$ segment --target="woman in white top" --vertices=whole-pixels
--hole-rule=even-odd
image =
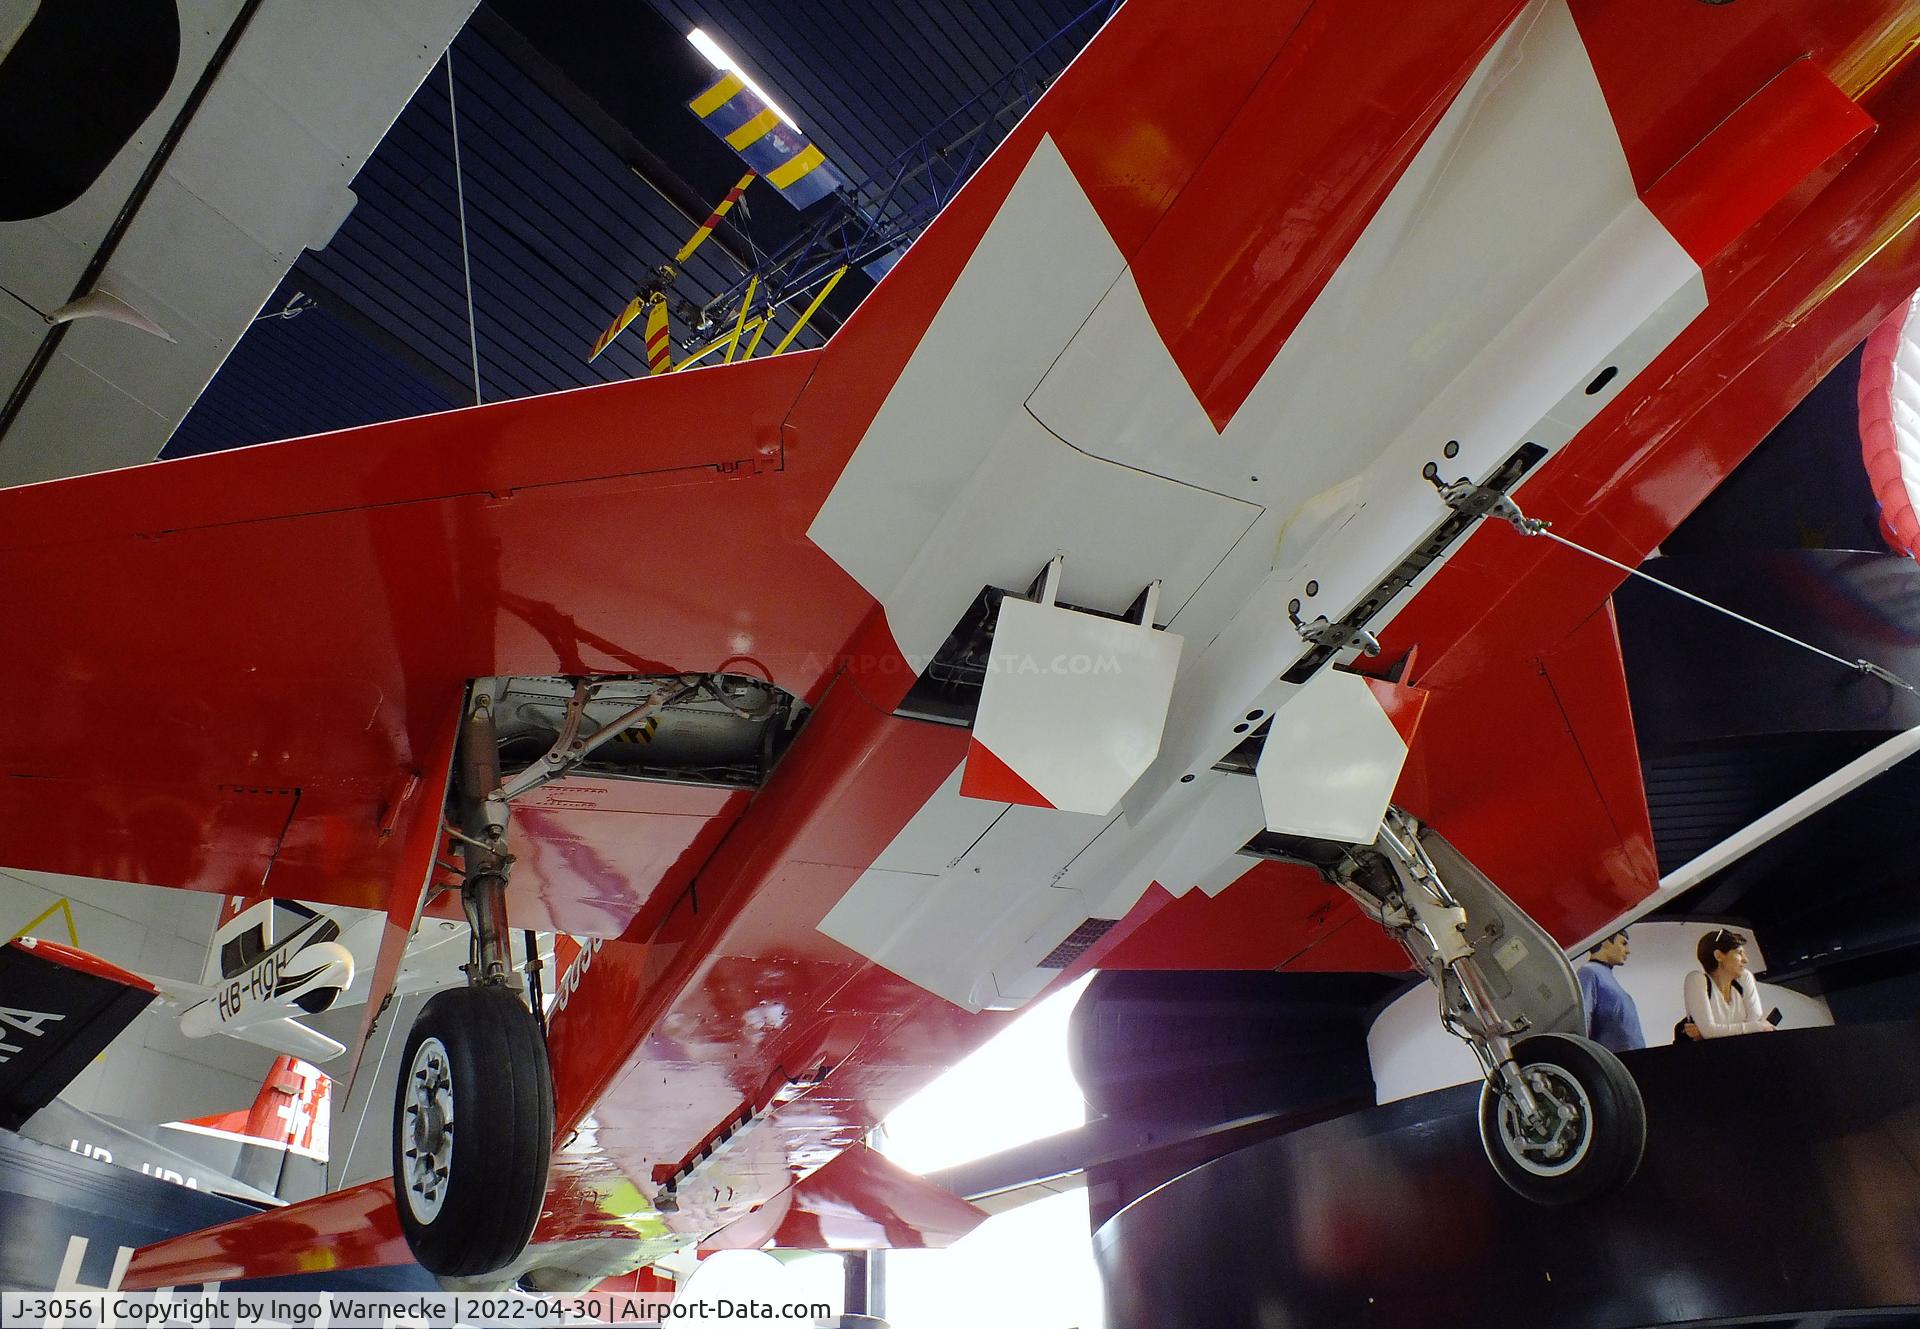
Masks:
[[[1702,1037],[1709,1039],[1743,1034],[1775,1031],[1775,1026],[1768,1022],[1761,1007],[1757,981],[1748,971],[1748,959],[1742,934],[1721,928],[1701,936],[1697,952],[1702,971],[1688,973],[1683,983],[1687,1015]]]

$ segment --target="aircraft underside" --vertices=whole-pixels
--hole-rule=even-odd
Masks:
[[[1776,5],[1765,33],[1686,0],[1438,5],[1396,18],[1230,3],[1197,22],[1182,6],[1131,0],[825,349],[0,493],[5,612],[27,646],[0,663],[0,695],[37,697],[0,740],[12,866],[380,910],[375,993],[388,991],[421,918],[464,920],[472,936],[465,983],[437,994],[403,1038],[392,1130],[394,1176],[280,1212],[336,1230],[346,1267],[412,1255],[447,1280],[579,1286],[677,1247],[743,1238],[771,1200],[842,1188],[845,1248],[950,1237],[978,1221],[863,1145],[885,1113],[1037,998],[1099,968],[1414,970],[1481,1070],[1480,1137],[1501,1181],[1539,1204],[1579,1203],[1626,1185],[1647,1141],[1640,1093],[1619,1060],[1590,1040],[1565,950],[1658,886],[1610,592],[1826,369],[1920,281],[1911,181],[1920,170],[1920,86],[1898,41],[1917,21],[1896,3]],[[253,1229],[165,1242],[134,1259],[130,1287],[225,1277]],[[107,744],[97,697],[138,674],[150,723]],[[221,604],[214,621],[180,625],[150,607],[164,594]],[[573,938],[542,973],[533,930]],[[249,1274],[299,1258],[294,1248],[247,1254]]]

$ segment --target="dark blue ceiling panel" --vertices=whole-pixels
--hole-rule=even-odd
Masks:
[[[862,205],[938,205],[958,182],[941,176],[937,164],[958,152],[968,174],[1098,29],[1116,6],[1112,0],[955,0],[942,5],[790,3],[775,0],[651,0],[654,6],[681,34],[700,27],[743,63],[849,178]]]
[[[464,400],[437,387],[417,367],[408,364],[325,306],[314,303],[292,318],[264,317],[252,326],[169,442],[164,456],[177,457],[216,451],[270,439],[308,435],[449,409]],[[279,311],[302,292],[297,274],[289,277],[267,307]]]
[[[1032,57],[1030,68],[1049,81],[1083,47],[1114,7],[1110,3],[1088,4],[1086,0],[951,0],[933,5],[898,1],[846,4],[826,0],[650,0],[656,10],[682,33],[700,27],[747,66],[769,93],[852,178],[876,176],[985,89]]]
[[[679,245],[741,169],[737,158],[686,111],[684,102],[715,76],[683,34],[698,24],[745,61],[856,184],[920,148],[972,130],[984,150],[1015,118],[1009,72],[1030,99],[1077,52],[1109,11],[1072,0],[957,0],[946,7],[656,0],[652,8],[607,0],[560,7],[500,0],[482,8],[452,46],[453,98],[445,61],[432,72],[352,184],[358,201],[326,249],[304,253],[267,309],[280,309],[296,292],[316,306],[295,319],[263,319],[249,330],[167,447],[168,457],[389,419],[473,401],[476,349],[480,400],[496,401],[645,374],[643,341],[635,327],[590,365],[585,356],[600,331]],[[802,215],[762,185],[678,274],[671,295],[691,308],[718,301],[757,263],[845,201],[821,202]],[[795,344],[816,346],[871,286],[855,274]],[[927,195],[907,235],[953,185],[920,171],[910,187]],[[675,317],[677,354],[713,335]],[[766,337],[769,350],[799,312],[797,295]],[[455,174],[454,121],[458,114],[460,177]]]

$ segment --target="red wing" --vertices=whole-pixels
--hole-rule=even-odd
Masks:
[[[439,814],[431,775],[467,679],[488,675],[711,669],[744,657],[802,696],[814,692],[868,602],[803,536],[818,469],[784,458],[781,426],[817,357],[797,355],[410,420],[322,437],[0,492],[0,617],[10,628],[0,692],[11,699],[0,747],[0,820],[8,829],[4,866],[385,910],[415,822]]]
[[[120,1285],[131,1290],[210,1283],[412,1263],[412,1257],[398,1223],[391,1180],[382,1179],[158,1242],[136,1252]]]

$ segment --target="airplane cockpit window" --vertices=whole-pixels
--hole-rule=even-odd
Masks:
[[[257,962],[266,952],[269,945],[266,926],[262,923],[228,939],[221,946],[221,971],[224,977],[231,978],[244,972]]]
[[[273,947],[319,916],[316,910],[294,901],[276,899],[255,925],[234,934],[223,941],[220,948],[221,972],[224,977],[232,978],[250,969]],[[329,940],[338,935],[338,927],[315,934],[313,940]]]

